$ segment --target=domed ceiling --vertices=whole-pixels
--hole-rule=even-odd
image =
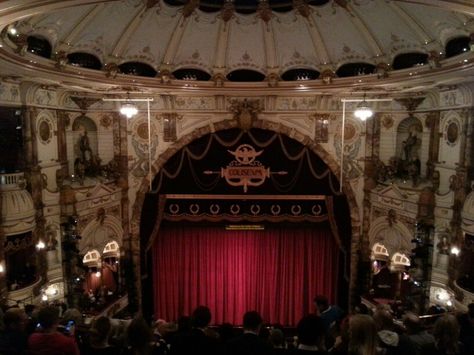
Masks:
[[[256,81],[268,79],[269,75],[285,80],[308,80],[320,78],[322,73],[330,73],[335,77],[347,77],[379,73],[381,68],[386,71],[424,65],[433,68],[446,57],[446,45],[453,47],[454,55],[470,52],[474,30],[474,6],[464,5],[456,7],[416,4],[422,1],[354,0],[122,0],[118,1],[85,1],[83,5],[68,7],[23,18],[8,26],[18,31],[9,38],[20,35],[28,37],[29,51],[54,59],[61,55],[68,58],[68,64],[106,71],[112,69],[120,73],[153,77],[165,73],[176,73],[177,79],[208,80],[218,75],[232,81]],[[41,54],[44,46],[36,40],[46,40],[46,55]],[[448,1],[433,1],[434,5]],[[456,12],[451,9],[471,10]]]

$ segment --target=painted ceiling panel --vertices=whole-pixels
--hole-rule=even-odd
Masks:
[[[274,32],[275,45],[277,49],[277,62],[283,71],[288,68],[297,67],[305,67],[316,68],[320,61],[315,51],[315,48],[305,19],[292,12],[284,14],[278,14],[272,21]],[[298,37],[298,42],[293,39]]]
[[[182,15],[179,12],[179,8],[163,5],[159,11],[148,10],[128,41],[123,51],[120,55],[123,61],[135,60],[144,61],[152,65],[157,66],[161,64],[167,47],[173,33],[177,27]]]
[[[227,48],[227,68],[229,72],[236,69],[251,69],[263,72],[266,68],[265,57],[265,46],[262,22],[254,15],[237,15],[232,19]]]
[[[373,56],[371,48],[364,37],[360,32],[355,23],[353,18],[346,10],[339,8],[335,10],[330,7],[324,7],[318,11],[318,14],[313,14],[312,16],[322,37],[330,59],[335,65],[349,61],[360,61]]]
[[[199,11],[191,17],[187,24],[175,58],[173,63],[178,67],[195,67],[210,71],[215,61],[215,53],[220,21],[215,14],[211,14]]]

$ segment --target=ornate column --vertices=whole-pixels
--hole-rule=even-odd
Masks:
[[[377,163],[379,159],[380,141],[380,128],[381,114],[377,113],[371,120],[367,121],[366,128],[365,153],[364,176],[364,190],[363,211],[362,234],[359,249],[360,249],[358,262],[359,268],[357,284],[357,288],[359,293],[354,295],[355,296],[362,294],[369,289],[371,279],[370,270],[370,247],[369,234],[371,214],[370,191],[377,186]]]
[[[428,160],[427,165],[427,171],[426,175],[427,179],[432,179],[434,171],[435,165],[438,162],[440,134],[439,130],[440,118],[440,111],[431,112],[427,115],[426,120],[426,124],[430,131]]]

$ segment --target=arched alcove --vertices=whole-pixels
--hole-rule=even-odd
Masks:
[[[96,166],[98,161],[99,144],[98,140],[98,129],[96,123],[90,118],[84,115],[80,115],[74,119],[72,126],[72,130],[66,132],[66,136],[67,152],[69,164],[69,171],[77,176],[80,175],[78,163],[82,163],[83,165],[84,176],[92,176],[94,175],[92,166]]]

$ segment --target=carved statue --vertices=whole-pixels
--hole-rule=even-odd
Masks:
[[[403,142],[403,148],[405,161],[410,161],[413,155],[418,144],[418,139],[416,133],[417,132],[410,132],[408,138],[404,141]]]
[[[79,140],[79,148],[81,155],[81,159],[85,162],[89,161],[91,160],[93,155],[92,151],[90,147],[90,143],[87,130],[85,128]]]
[[[445,255],[449,255],[449,251],[450,245],[448,240],[446,236],[443,236],[436,246],[438,250],[439,253]]]

